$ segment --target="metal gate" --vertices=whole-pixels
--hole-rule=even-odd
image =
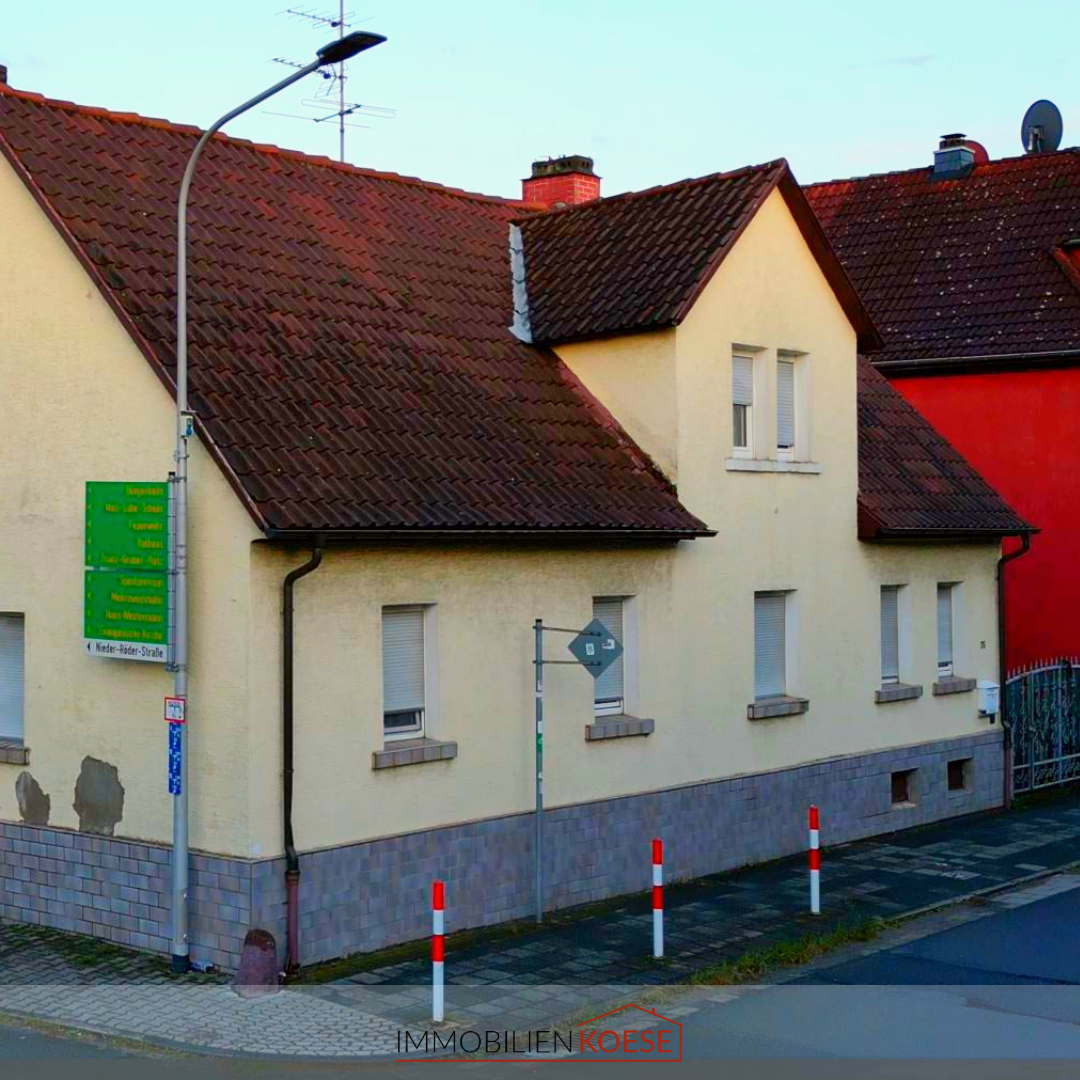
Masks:
[[[1008,678],[1006,685],[1006,715],[1012,726],[1013,754],[1013,791],[1019,793],[1080,780],[1080,662],[1064,659],[1053,663],[1018,672]]]

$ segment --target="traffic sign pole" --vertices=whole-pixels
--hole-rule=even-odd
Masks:
[[[543,716],[543,629],[542,620],[538,618],[534,623],[535,649],[535,827],[534,854],[535,914],[537,925],[543,922]]]

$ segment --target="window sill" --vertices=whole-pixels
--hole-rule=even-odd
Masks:
[[[792,696],[784,695],[771,698],[767,698],[751,703],[747,707],[747,717],[752,720],[773,718],[801,714],[807,712],[809,708],[809,700]]]
[[[655,731],[655,720],[619,714],[606,717],[597,717],[593,723],[585,725],[585,740],[589,742],[638,736],[648,736]]]
[[[916,699],[922,696],[924,688],[920,685],[915,685],[899,683],[883,686],[875,692],[875,702],[880,704]]]
[[[431,762],[451,760],[457,756],[457,741],[441,741],[424,738],[418,738],[393,742],[380,751],[372,752],[372,769],[378,770]]]
[[[934,696],[942,696],[952,694],[969,692],[975,690],[978,681],[973,678],[963,678],[954,676],[934,682],[933,691]]]
[[[25,746],[21,740],[0,738],[0,764],[23,765],[29,765],[29,748]]]
[[[768,459],[757,459],[732,457],[725,460],[726,471],[763,472],[778,472],[812,474],[821,474],[821,464],[817,462],[809,462]]]

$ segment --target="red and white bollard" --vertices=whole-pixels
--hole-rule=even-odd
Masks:
[[[444,1018],[444,886],[442,881],[435,880],[432,885],[432,906],[433,928],[432,944],[433,992],[433,1006],[432,1015],[434,1023],[442,1022]]]
[[[820,897],[820,859],[819,836],[819,812],[817,806],[810,806],[809,811],[809,863],[810,885],[810,909],[812,914],[821,914]]]
[[[662,842],[659,838],[652,840],[652,904],[653,926],[653,958],[662,958],[664,954],[663,895],[663,867]]]

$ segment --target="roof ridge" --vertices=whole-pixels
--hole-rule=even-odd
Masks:
[[[685,178],[681,180],[634,191],[624,192],[582,203],[547,210],[541,215],[531,214],[526,220],[535,220],[539,215],[547,218],[592,209],[596,209],[652,197],[678,189],[700,186],[716,181],[733,179],[740,176],[780,168],[791,169],[785,157],[781,157],[764,163],[746,166],[724,172],[718,172],[699,177]],[[530,204],[526,204],[523,208],[527,209]]]
[[[804,190],[812,188],[825,188],[836,185],[889,177],[895,177],[924,172],[929,173],[932,165],[924,165],[901,169],[843,177],[811,182],[803,185]],[[1080,145],[1036,153],[1026,153],[975,163],[974,170],[987,171],[995,167],[1035,158],[1052,158],[1061,155],[1072,155],[1080,158]],[[939,178],[943,180],[956,180],[956,176]]]
[[[399,173],[362,167],[334,160],[323,155],[314,155],[268,143],[261,143],[217,132],[213,138],[249,148],[263,154],[286,157],[323,168],[429,189],[444,194],[476,201],[501,204],[513,209],[525,209],[530,205],[522,200],[470,191]],[[86,105],[62,99],[50,98],[40,93],[0,85],[0,97],[14,97],[89,116],[106,118],[120,123],[127,123],[189,135],[199,135],[206,129],[196,126],[130,112],[120,112],[103,107]]]

